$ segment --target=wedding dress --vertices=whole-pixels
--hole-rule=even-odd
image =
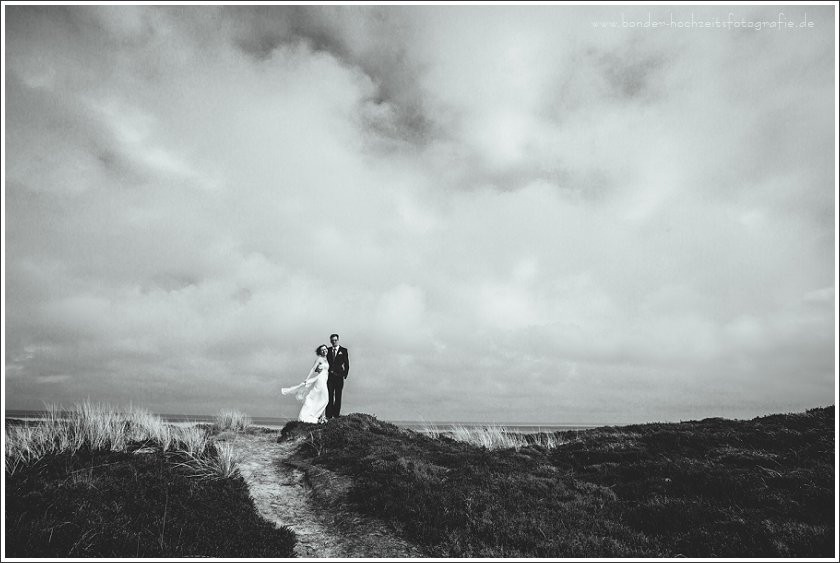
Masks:
[[[283,395],[294,393],[297,399],[303,402],[298,418],[299,421],[313,423],[317,423],[323,418],[328,401],[327,381],[329,364],[325,357],[318,356],[305,381],[295,386],[281,389]]]

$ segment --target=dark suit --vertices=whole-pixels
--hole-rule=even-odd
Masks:
[[[344,381],[348,376],[349,372],[349,354],[346,348],[339,346],[337,354],[332,347],[328,348],[327,359],[329,363],[329,370],[327,383],[328,395],[328,403],[325,414],[327,418],[333,418],[339,416],[341,407],[341,400]]]

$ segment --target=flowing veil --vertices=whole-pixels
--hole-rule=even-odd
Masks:
[[[317,379],[310,379],[292,387],[284,388],[281,389],[281,394],[286,395],[294,393],[297,400],[303,402],[306,397],[316,383]]]

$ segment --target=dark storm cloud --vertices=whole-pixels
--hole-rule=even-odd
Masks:
[[[233,29],[233,42],[245,52],[262,62],[267,61],[279,47],[303,43],[313,50],[328,53],[344,64],[358,68],[368,76],[376,86],[376,90],[365,102],[367,110],[362,113],[363,122],[375,134],[395,141],[415,144],[427,142],[438,126],[424,108],[423,93],[419,88],[418,74],[422,72],[422,61],[414,60],[409,53],[416,31],[410,23],[410,10],[381,7],[340,6],[328,7],[309,7],[297,6],[279,7],[256,6],[252,7],[225,7],[222,13]]]

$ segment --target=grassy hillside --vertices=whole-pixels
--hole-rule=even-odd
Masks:
[[[745,421],[716,419],[670,424],[651,424],[554,433],[550,440],[535,437],[531,446],[494,450],[459,442],[445,436],[432,437],[406,430],[357,413],[319,426],[292,422],[284,428],[281,439],[302,435],[306,440],[299,452],[301,462],[353,478],[348,498],[360,511],[380,517],[439,557],[638,557],[661,556],[716,557],[830,557],[834,555],[834,407],[827,407],[796,414],[776,415]]]
[[[11,557],[166,557],[205,556],[292,557],[293,535],[288,529],[280,530],[258,516],[241,477],[221,479],[196,479],[173,463],[172,457],[159,451],[146,454],[80,451],[76,453],[52,456],[31,470],[17,472],[6,481],[6,554]]]
[[[35,426],[7,424],[6,448],[5,547],[9,557],[174,557],[197,556],[228,557],[292,557],[296,537],[289,528],[277,529],[258,515],[227,444],[216,442],[206,428],[170,426],[141,409],[122,413],[109,407],[82,405],[70,413],[51,412],[46,420]],[[230,421],[222,420],[215,430],[223,430]]]

